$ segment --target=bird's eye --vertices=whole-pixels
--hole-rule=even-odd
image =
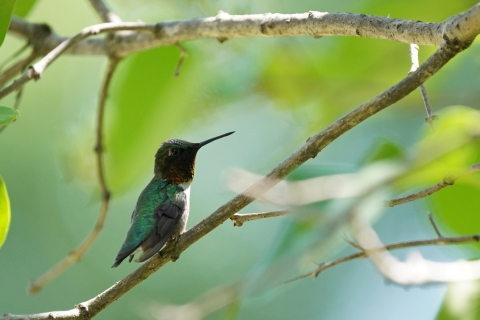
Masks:
[[[170,154],[171,156],[175,156],[179,154],[180,152],[181,151],[177,148],[173,148],[171,149],[170,150]]]

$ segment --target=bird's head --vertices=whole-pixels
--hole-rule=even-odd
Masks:
[[[200,148],[213,141],[232,134],[234,132],[230,132],[225,134],[209,139],[199,143],[193,143],[178,139],[171,139],[162,143],[155,156],[155,162],[154,173],[156,177],[166,180],[171,183],[180,184],[185,184],[189,185],[193,179],[194,175],[196,154]]]

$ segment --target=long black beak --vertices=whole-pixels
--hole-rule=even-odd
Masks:
[[[198,149],[204,146],[209,143],[221,138],[228,136],[234,133],[234,132],[235,131],[224,134],[215,137],[204,141],[197,144],[196,149]]]

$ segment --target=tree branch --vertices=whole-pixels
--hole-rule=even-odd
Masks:
[[[382,275],[386,278],[401,285],[418,285],[435,282],[446,282],[469,281],[480,279],[480,260],[468,261],[461,260],[452,262],[436,262],[424,259],[419,252],[414,252],[403,262],[394,257],[382,243],[374,229],[357,214],[353,214],[351,221],[352,232],[357,240],[364,250],[363,254],[367,255]],[[480,235],[473,235],[468,242],[479,241]],[[441,237],[436,240],[444,243],[453,238],[445,237]],[[465,237],[458,237],[451,241],[458,241],[458,239]]]
[[[434,193],[439,191],[445,187],[453,185],[456,180],[465,175],[468,174],[480,171],[480,162],[467,167],[464,171],[444,177],[444,179],[436,184],[418,192],[402,197],[397,198],[390,200],[385,203],[386,206],[392,207],[409,202],[411,202],[430,195]]]
[[[434,121],[438,119],[438,117],[432,113],[432,110],[430,102],[424,85],[423,84],[419,86],[421,93],[425,108],[426,109],[427,117],[425,120],[430,126],[433,130],[433,125]],[[409,52],[411,59],[412,65],[410,71],[411,72],[417,69],[419,65],[418,55],[419,47],[417,44],[411,43],[410,46]]]
[[[102,0],[89,0],[89,1],[91,5],[97,13],[104,23],[105,22],[119,22],[123,21],[119,18],[119,16],[112,12],[106,5]]]
[[[212,17],[187,20],[166,21],[154,24],[136,23],[124,23],[124,30],[133,30],[138,32],[119,37],[115,47],[111,49],[120,57],[139,51],[160,46],[173,45],[187,40],[206,39],[220,39],[222,42],[232,38],[249,37],[310,36],[318,37],[325,36],[350,36],[382,39],[406,43],[416,43],[420,45],[439,46],[443,40],[442,35],[443,23],[427,23],[416,21],[389,18],[363,14],[343,13],[331,13],[311,11],[307,13],[293,14],[272,14],[230,15],[224,12]],[[36,43],[40,53],[46,54],[68,38],[55,35],[46,25],[30,23],[14,16],[9,29],[10,33]],[[95,39],[82,42],[68,50],[69,54],[106,55],[104,39]],[[105,11],[98,7],[97,12],[103,16]],[[43,36],[39,38],[40,32],[47,27],[48,33],[42,32]],[[136,29],[131,29],[132,25],[136,25]]]
[[[454,182],[461,177],[465,175],[480,171],[480,163],[479,163],[468,166],[465,170],[455,174],[447,176],[438,183],[432,186],[418,192],[402,197],[386,201],[384,206],[392,207],[417,200],[435,193],[448,186],[454,185]],[[240,227],[246,222],[256,220],[287,215],[291,213],[291,211],[271,211],[273,212],[268,212],[244,214],[234,214],[230,219],[233,221],[234,225]],[[429,218],[435,229],[436,226],[431,217]],[[358,191],[356,194],[352,194],[352,196],[359,196]],[[354,183],[354,179],[350,182]],[[323,177],[329,177],[328,175]]]
[[[428,217],[431,224],[435,232],[440,239],[444,238],[444,237],[440,231],[440,230],[437,225],[435,221],[431,212],[428,212]]]
[[[425,23],[363,15],[344,13],[325,13],[313,12],[289,15],[275,14],[234,16],[221,12],[215,17],[200,19],[166,22],[154,24],[146,24],[141,22],[107,23],[87,27],[75,36],[62,41],[42,59],[30,68],[10,85],[0,90],[0,99],[22,86],[32,79],[38,80],[45,69],[59,56],[84,39],[93,35],[123,30],[144,31],[143,33],[118,35],[115,39],[115,44],[107,45],[102,42],[94,44],[95,49],[102,48],[101,52],[109,56],[122,57],[133,52],[158,46],[172,45],[181,41],[208,38],[216,38],[225,39],[239,37],[272,36],[293,36],[310,35],[317,37],[328,35],[344,35],[372,37],[399,41],[403,41],[406,34],[414,35],[415,41],[407,42],[424,43],[422,40],[432,39],[431,35],[436,31],[443,30],[443,37],[441,32],[436,33],[435,42],[425,44],[437,45],[448,41],[448,46],[458,52],[469,46],[479,31],[480,19],[480,7],[478,3],[466,12],[453,17],[442,24]],[[35,33],[35,27],[15,17],[10,24],[10,30],[15,34],[32,31]],[[48,28],[48,34],[52,34],[50,29],[44,25],[40,25],[42,30]],[[40,51],[39,45],[35,48]],[[458,45],[462,48],[453,48]],[[454,31],[450,29],[459,29]]]
[[[432,245],[436,246],[443,245],[462,244],[480,242],[480,233],[475,235],[453,237],[445,237],[422,240],[409,241],[396,243],[370,249],[370,253],[376,253],[385,250],[393,250],[416,247]],[[329,262],[320,263],[318,267],[313,270],[284,282],[287,283],[313,276],[314,278],[324,271],[332,267],[352,260],[366,258],[368,257],[365,251],[361,251]]]
[[[176,43],[177,48],[180,50],[180,54],[176,69],[174,73],[174,76],[177,77],[180,75],[180,71],[184,61],[187,58],[188,54],[187,50],[179,43]]]
[[[234,226],[238,226],[239,227],[243,225],[243,223],[254,220],[257,220],[267,218],[277,217],[286,215],[290,213],[290,211],[274,211],[272,212],[253,213],[249,214],[239,214],[237,213],[230,217],[234,224]]]
[[[1,87],[12,78],[17,74],[22,71],[28,66],[37,58],[37,54],[36,53],[32,53],[27,57],[23,59],[18,61],[6,70],[0,74],[0,87]]]
[[[65,259],[64,259],[53,268],[31,283],[27,289],[30,294],[38,293],[46,284],[61,273],[71,265],[79,261],[90,247],[98,236],[103,227],[108,211],[110,195],[106,182],[103,155],[103,135],[104,113],[108,89],[114,72],[120,60],[113,58],[109,62],[106,73],[100,92],[98,105],[98,109],[96,132],[96,144],[94,149],[96,157],[96,164],[98,180],[101,193],[101,199],[100,212],[95,225],[91,232],[79,247],[69,252]]]

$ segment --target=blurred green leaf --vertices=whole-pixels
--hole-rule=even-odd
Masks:
[[[471,108],[462,106],[454,106],[443,109],[439,114],[439,120],[435,125],[435,129],[426,128],[423,137],[418,145],[415,160],[417,169],[413,170],[403,178],[396,182],[397,187],[406,189],[414,187],[419,187],[434,184],[440,181],[447,175],[452,174],[465,169],[469,165],[480,161],[480,156],[478,150],[480,150],[480,111]]]
[[[9,124],[13,122],[19,117],[19,113],[18,111],[8,107],[2,106],[0,106],[0,125],[4,125]]]
[[[468,176],[463,177],[456,181],[454,185],[444,189],[434,194],[427,198],[428,203],[440,225],[447,227],[457,235],[476,234],[480,233],[480,174],[476,173]],[[471,248],[478,252],[479,245],[469,245],[465,248]]]
[[[271,262],[276,260],[281,257],[296,252],[300,248],[304,248],[307,243],[308,243],[317,236],[317,231],[318,233],[316,222],[309,220],[289,219],[286,223],[286,227],[281,238],[280,238],[275,250],[271,256]]]
[[[10,223],[10,206],[9,199],[6,187],[4,181],[0,175],[0,247],[2,246],[6,238],[8,231]]]
[[[16,0],[16,2],[13,10],[13,14],[19,16],[19,17],[23,17],[27,16],[37,1],[38,0]]]
[[[438,320],[455,320],[459,319],[466,320],[473,320],[480,319],[480,306],[477,301],[480,301],[480,281],[469,281],[465,282],[452,283],[448,285],[448,289],[443,303],[436,318]]]
[[[404,157],[404,153],[402,149],[392,141],[382,139],[382,140],[373,145],[371,149],[366,152],[364,158],[359,162],[363,165],[367,165],[378,161],[396,159]]]
[[[4,39],[9,27],[13,9],[15,4],[15,0],[3,0],[1,1],[0,2],[0,47],[3,43]]]
[[[241,308],[241,301],[237,299],[238,300],[235,300],[231,303],[225,308],[225,312],[223,318],[223,320],[234,320],[237,316]]]
[[[153,163],[154,155],[161,142],[174,137],[183,131],[201,110],[192,100],[201,88],[197,79],[204,79],[205,75],[199,74],[195,67],[195,57],[190,56],[184,63],[179,77],[173,76],[179,57],[179,50],[175,47],[162,47],[132,55],[120,66],[113,79],[111,94],[114,106],[108,107],[112,120],[108,128],[106,145],[107,151],[107,166],[109,182],[114,192],[122,192],[128,190],[134,182],[144,174],[148,167],[153,173]]]

